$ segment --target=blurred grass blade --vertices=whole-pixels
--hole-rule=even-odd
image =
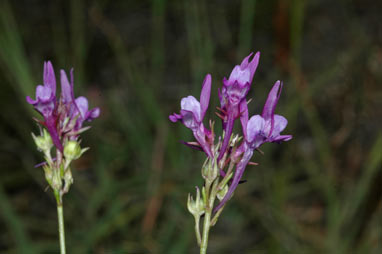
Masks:
[[[6,72],[10,83],[16,83],[16,85],[12,86],[15,91],[20,94],[19,100],[23,102],[28,109],[31,110],[27,103],[25,103],[25,96],[29,95],[33,96],[34,92],[35,83],[30,72],[28,60],[25,54],[24,48],[16,22],[13,15],[12,9],[7,1],[0,1],[0,54],[1,66],[5,74]]]
[[[191,65],[191,74],[193,78],[193,83],[196,84],[191,91],[192,94],[196,94],[200,91],[201,83],[207,73],[212,69],[213,63],[213,54],[214,46],[211,39],[209,24],[208,13],[205,1],[201,0],[196,1],[184,1],[184,15],[186,26],[187,35],[189,50],[189,54]]]
[[[240,25],[239,36],[239,45],[238,54],[240,59],[249,54],[249,52],[256,51],[255,47],[253,44],[252,39],[254,36],[254,31],[253,27],[255,18],[255,14],[256,0],[242,0],[241,3]]]
[[[23,223],[14,212],[12,209],[11,204],[4,192],[3,187],[0,182],[0,212],[1,210],[0,216],[3,217],[3,220],[8,227],[10,234],[12,235],[17,247],[18,253],[24,254],[35,253],[34,249],[31,244],[30,240],[28,239],[27,232],[25,231]]]
[[[91,21],[98,27],[99,27],[106,37],[115,54],[116,59],[122,74],[129,82],[133,88],[142,106],[147,117],[146,119],[149,123],[154,125],[159,123],[164,120],[163,113],[159,104],[149,86],[147,86],[145,78],[148,78],[140,70],[139,66],[136,66],[127,49],[118,30],[113,23],[105,18],[98,7],[93,7],[90,13]]]

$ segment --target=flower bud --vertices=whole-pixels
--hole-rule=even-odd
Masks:
[[[70,169],[69,167],[66,171],[65,169],[64,178],[65,184],[63,192],[66,193],[68,192],[70,187],[73,183],[73,179],[72,174]]]
[[[67,142],[64,147],[64,155],[67,160],[70,161],[78,159],[88,148],[81,149],[79,142],[72,140],[71,140]]]
[[[221,190],[217,192],[217,197],[220,201],[224,198],[227,193],[229,188],[228,189],[228,185],[224,185],[224,186]]]
[[[205,163],[202,169],[202,175],[205,180],[211,183],[218,177],[218,172],[219,172],[215,158],[213,161],[209,160],[207,161],[209,162]]]
[[[190,213],[194,215],[199,217],[204,214],[205,210],[205,206],[203,200],[200,199],[200,192],[198,187],[196,187],[197,191],[196,196],[196,200],[194,201],[192,196],[189,193],[188,198],[187,207]]]
[[[37,136],[37,138],[32,132],[32,136],[39,151],[49,152],[53,145],[52,139],[49,133],[44,128],[43,133],[41,136]]]
[[[45,177],[47,181],[49,184],[50,185],[52,184],[53,176],[52,170],[50,166],[46,165],[45,166],[44,164],[43,169],[45,173]]]
[[[51,187],[56,191],[60,191],[62,186],[62,180],[60,174],[61,173],[57,170],[52,170],[52,178]]]

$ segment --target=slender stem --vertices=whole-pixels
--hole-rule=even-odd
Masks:
[[[201,244],[200,226],[199,228],[200,221],[200,217],[199,216],[195,216],[195,230],[198,246],[202,245]]]
[[[66,253],[65,244],[65,238],[64,223],[63,208],[62,203],[61,205],[57,205],[58,219],[59,228],[59,232],[60,246],[61,254],[65,254]]]
[[[209,232],[210,228],[210,222],[212,209],[207,209],[207,210],[205,213],[203,229],[203,233],[202,240],[200,248],[200,254],[206,254],[207,249]]]
[[[56,191],[55,190],[55,194],[57,202],[57,206],[58,222],[59,241],[60,243],[60,254],[66,254],[65,239],[64,221],[63,206],[62,201],[62,197],[60,197],[60,194]]]

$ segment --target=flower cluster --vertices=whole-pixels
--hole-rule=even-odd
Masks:
[[[266,101],[261,115],[255,115],[249,118],[248,111],[248,103],[246,98],[259,62],[260,54],[258,51],[255,55],[251,54],[244,58],[240,65],[236,65],[232,71],[228,79],[223,78],[223,85],[218,94],[221,104],[217,115],[222,119],[223,131],[223,135],[218,138],[218,142],[215,145],[215,135],[213,129],[213,124],[210,120],[210,126],[211,130],[204,127],[203,120],[209,104],[211,85],[211,76],[209,73],[204,80],[199,102],[195,97],[191,96],[186,97],[181,100],[181,107],[180,114],[175,113],[169,116],[171,122],[181,121],[187,128],[191,129],[197,142],[190,142],[186,144],[199,148],[205,152],[207,156],[207,160],[204,167],[217,169],[220,173],[212,180],[211,185],[216,179],[216,191],[208,184],[205,186],[212,189],[204,191],[207,193],[214,194],[221,202],[212,210],[216,213],[220,213],[227,201],[231,198],[241,179],[247,165],[249,164],[255,150],[265,143],[287,141],[291,139],[292,135],[281,135],[287,124],[287,119],[280,115],[275,114],[275,109],[280,96],[283,84],[279,80],[275,83],[270,92]],[[234,122],[240,118],[242,129],[242,137],[233,134],[233,130]],[[213,202],[206,205],[206,209],[211,208]],[[203,169],[202,172],[208,171],[208,169]],[[203,176],[207,182],[205,174]]]
[[[100,115],[100,109],[96,108],[89,110],[88,100],[82,96],[75,98],[73,90],[74,85],[73,76],[73,68],[70,73],[70,83],[64,70],[60,71],[61,90],[61,94],[59,98],[56,94],[56,79],[53,67],[50,61],[44,63],[43,85],[38,85],[36,89],[36,98],[26,97],[27,102],[32,105],[43,117],[43,120],[36,119],[40,127],[40,136],[36,136],[32,134],[38,149],[44,153],[46,162],[39,164],[43,166],[46,178],[48,182],[55,192],[59,193],[60,197],[69,190],[69,188],[73,181],[70,169],[70,162],[79,158],[88,148],[81,149],[80,144],[79,135],[91,127],[83,127],[84,121],[91,121]],[[51,150],[54,146],[56,149],[56,156],[52,159]],[[64,180],[65,184],[61,185]]]

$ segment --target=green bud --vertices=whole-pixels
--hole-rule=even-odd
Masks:
[[[199,217],[204,214],[205,210],[205,206],[203,200],[200,199],[200,192],[198,187],[196,187],[197,191],[196,196],[196,200],[194,201],[192,196],[189,193],[188,198],[187,207],[190,213],[194,215],[195,216]]]
[[[78,159],[83,153],[89,149],[90,148],[87,148],[81,149],[79,142],[72,140],[71,140],[67,142],[66,143],[64,147],[64,155],[67,161],[70,161]]]
[[[224,185],[224,186],[219,192],[218,190],[217,197],[220,201],[224,198],[227,193],[229,188],[228,189],[228,185]]]
[[[53,170],[52,173],[52,181],[51,185],[54,190],[56,191],[60,191],[62,186],[62,180],[60,174],[61,173],[57,170]]]
[[[218,167],[216,161],[216,159],[212,160],[214,161],[209,160],[207,161],[209,162],[205,163],[202,169],[202,175],[205,180],[211,183],[218,177],[218,173],[219,173]]]
[[[39,151],[49,152],[53,146],[53,143],[50,134],[44,128],[42,136],[38,136],[36,137],[32,132],[32,136]]]
[[[65,171],[64,176],[65,185],[64,188],[64,193],[67,193],[68,192],[70,187],[73,183],[73,179],[72,174],[70,168],[69,168]]]
[[[53,176],[52,170],[50,166],[46,165],[45,166],[44,164],[43,169],[45,173],[45,177],[47,181],[49,184],[50,185],[52,184]]]

